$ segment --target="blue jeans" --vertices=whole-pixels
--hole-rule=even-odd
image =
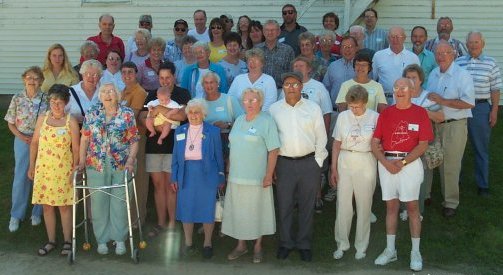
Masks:
[[[479,188],[489,188],[489,144],[491,132],[491,128],[489,122],[489,118],[491,109],[491,105],[487,102],[476,104],[472,111],[473,118],[468,118],[468,132],[471,143],[472,144],[475,156],[475,179]]]
[[[20,139],[15,136],[14,143],[14,151],[15,163],[14,176],[12,190],[12,200],[11,217],[21,220],[25,219],[25,215],[28,205],[31,201],[31,197],[30,195],[32,191],[33,183],[28,177],[27,174],[29,168],[30,150],[30,146]],[[42,214],[42,205],[34,205],[32,211],[32,216],[40,217]]]

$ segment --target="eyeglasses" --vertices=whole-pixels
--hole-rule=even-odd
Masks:
[[[293,10],[285,10],[287,11],[282,11],[282,14],[285,15],[289,14],[290,15],[295,14],[295,11]]]
[[[117,92],[113,89],[110,89],[106,90],[100,91],[101,94],[105,94],[110,95],[114,94]]]
[[[283,88],[296,88],[300,87],[300,83],[284,83],[283,86]]]
[[[442,56],[444,57],[449,56],[454,54],[453,51],[448,51],[444,52],[435,52],[435,55]]]
[[[86,77],[99,78],[100,76],[100,75],[96,73],[92,74],[88,72],[84,73],[85,78]]]
[[[41,79],[39,77],[27,76],[24,78],[29,81],[33,80],[34,81],[38,81]]]
[[[186,28],[180,28],[176,27],[175,30],[177,32],[185,32],[186,30]]]
[[[254,99],[243,99],[243,104],[248,104],[257,103],[258,101],[258,99],[256,98],[252,98]]]
[[[400,87],[393,87],[393,91],[396,92],[401,91],[405,91],[405,92],[409,91],[409,87],[407,86],[404,86]]]
[[[121,60],[120,57],[108,57],[107,59],[110,61],[120,61]]]
[[[320,39],[320,42],[323,44],[332,44],[333,42],[333,40],[331,39]]]
[[[211,26],[212,31],[213,30],[216,29],[221,30],[222,28],[222,26]]]
[[[390,35],[390,38],[393,39],[400,39],[405,37],[402,35]]]

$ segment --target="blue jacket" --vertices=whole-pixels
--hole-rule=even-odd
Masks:
[[[224,170],[224,165],[220,132],[219,128],[205,122],[203,122],[203,128],[202,151],[203,171],[208,182],[216,187],[225,181]],[[175,131],[175,136],[171,169],[172,167],[171,181],[178,183],[178,188],[182,189],[184,184],[185,154],[185,150],[188,133],[189,124],[188,123],[178,127]]]
[[[195,87],[200,76],[199,75],[198,65],[199,64],[195,63],[185,68],[180,86],[188,90],[191,94],[191,98],[195,98],[196,92]],[[229,88],[229,84],[227,83],[227,79],[225,71],[223,67],[217,64],[210,62],[209,65],[209,70],[215,73],[220,77],[220,81],[219,90],[222,93],[227,93]]]

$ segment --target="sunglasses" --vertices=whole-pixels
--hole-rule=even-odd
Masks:
[[[283,11],[282,14],[285,15],[289,14],[290,15],[295,14],[295,11],[293,10],[289,10],[287,11]]]
[[[180,28],[176,27],[175,30],[175,31],[180,32],[184,32],[187,30],[184,28]]]
[[[149,26],[152,24],[149,22],[140,22],[140,25],[143,26]]]
[[[212,31],[213,30],[216,29],[221,30],[222,28],[222,26],[211,26]]]
[[[300,87],[300,83],[284,83],[283,86],[285,88],[296,88]]]

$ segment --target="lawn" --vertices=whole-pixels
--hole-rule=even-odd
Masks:
[[[503,158],[503,117],[500,111],[499,122],[493,133],[491,148],[491,170],[490,174],[491,194],[489,198],[478,197],[473,172],[473,156],[469,143],[465,155],[460,189],[461,201],[456,217],[447,220],[441,216],[441,198],[438,176],[434,179],[432,205],[426,208],[423,223],[421,246],[425,269],[430,268],[466,274],[503,274],[503,266],[503,187],[502,183],[503,173],[502,164]],[[384,223],[385,205],[380,199],[380,194],[376,191],[373,208],[378,217],[378,222],[372,225],[369,248],[365,259],[357,263],[353,257],[355,252],[353,247],[341,260],[336,261],[331,257],[336,244],[333,239],[333,227],[335,216],[335,202],[326,203],[322,214],[315,215],[314,258],[313,263],[304,263],[300,261],[297,253],[293,253],[286,262],[275,260],[276,236],[266,237],[264,241],[266,254],[264,259],[278,268],[288,265],[297,266],[321,273],[365,270],[369,271],[377,269],[372,262],[385,246],[385,227]],[[46,239],[44,226],[31,227],[28,221],[23,222],[19,231],[15,233],[8,233],[8,226],[10,207],[10,197],[13,168],[12,135],[3,121],[0,125],[0,194],[0,251],[11,251],[36,256],[36,250]],[[178,232],[169,236],[165,235],[149,242],[149,246],[142,253],[142,264],[157,264],[169,258],[176,260],[177,249],[182,235]],[[400,222],[397,239],[398,261],[385,267],[390,270],[409,272],[409,262],[410,240],[407,223]],[[223,264],[227,262],[226,256],[236,243],[231,238],[215,236],[214,242],[215,252],[214,262]],[[85,252],[79,249],[78,257],[98,257],[95,251]],[[154,223],[155,213],[150,204],[147,225]],[[237,260],[239,264],[250,265],[251,257]],[[183,261],[200,261],[197,255]],[[198,236],[194,244],[202,244],[201,236]],[[1,108],[0,115],[3,119],[5,113],[5,108]],[[79,243],[83,240],[81,229],[78,238]],[[124,262],[129,261],[126,256]],[[118,258],[112,255],[107,257]]]

